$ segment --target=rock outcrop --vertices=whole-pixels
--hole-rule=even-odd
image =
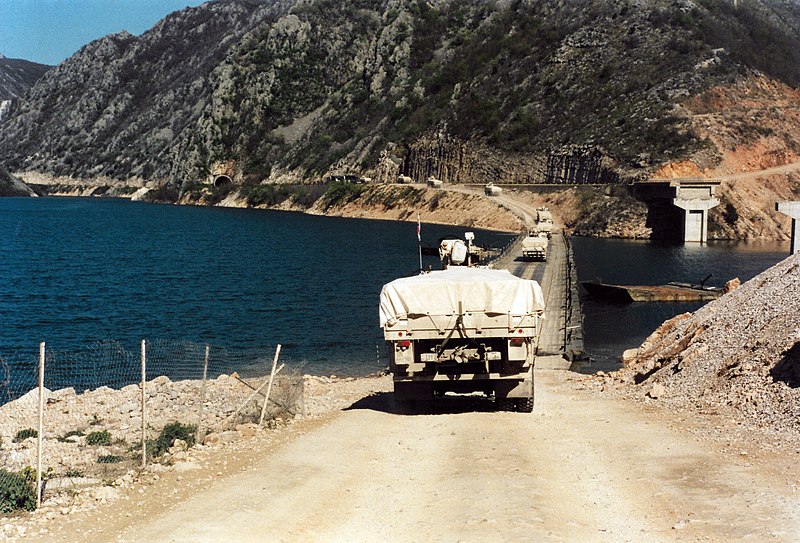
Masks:
[[[729,408],[745,423],[779,432],[789,427],[796,432],[800,418],[800,254],[790,257],[692,314],[680,315],[666,322],[647,339],[636,352],[626,351],[625,367],[617,372],[617,378],[666,403],[686,408]]]
[[[0,164],[0,196],[38,196],[31,188],[18,178],[12,175]]]
[[[0,102],[7,101],[21,97],[52,67],[20,59],[13,59],[7,58],[0,54]],[[0,119],[2,119],[2,114],[0,114]]]

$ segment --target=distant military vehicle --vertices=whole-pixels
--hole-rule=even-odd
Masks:
[[[523,239],[522,246],[522,258],[545,261],[547,258],[547,254],[549,243],[549,236],[548,232],[542,230],[534,229]]]
[[[499,196],[502,192],[502,188],[496,186],[492,183],[487,183],[489,184],[485,185],[484,191],[487,196]]]
[[[541,207],[536,210],[537,211],[536,224],[536,229],[546,233],[549,238],[552,233],[553,227],[552,215],[547,207]]]
[[[440,180],[431,176],[427,178],[427,184],[429,187],[436,188],[440,188],[443,186],[443,182]]]

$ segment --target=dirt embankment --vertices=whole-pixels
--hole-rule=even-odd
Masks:
[[[626,352],[623,369],[605,378],[639,397],[657,401],[672,407],[705,413],[722,413],[736,421],[744,429],[762,429],[769,437],[766,441],[788,439],[800,447],[800,255],[794,255],[692,314],[680,315],[666,322],[647,339],[639,349]]]
[[[315,214],[356,218],[416,221],[418,217],[423,222],[456,225],[468,227],[515,232],[519,232],[523,226],[521,220],[513,213],[479,194],[427,188],[423,186],[376,185],[368,188],[354,200],[339,202],[326,208],[325,200],[319,200],[310,208],[304,210],[290,203],[279,208]]]

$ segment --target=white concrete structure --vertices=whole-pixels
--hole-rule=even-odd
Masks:
[[[684,210],[684,242],[707,243],[708,210],[719,205],[720,201],[714,194],[721,181],[707,180],[677,180],[669,183],[675,190],[674,205]]]
[[[800,202],[796,201],[791,202],[776,202],[776,210],[791,217],[792,219],[791,248],[791,255],[800,252],[800,231],[798,231],[798,219],[800,219]]]

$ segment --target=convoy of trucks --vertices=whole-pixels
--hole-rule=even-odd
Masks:
[[[435,395],[477,393],[493,397],[499,410],[531,412],[534,404],[533,369],[536,349],[545,307],[542,291],[537,281],[521,279],[506,271],[471,266],[469,255],[473,236],[468,232],[465,240],[443,240],[439,251],[446,269],[398,279],[384,285],[380,295],[380,322],[388,347],[396,401],[408,403],[433,400]]]

